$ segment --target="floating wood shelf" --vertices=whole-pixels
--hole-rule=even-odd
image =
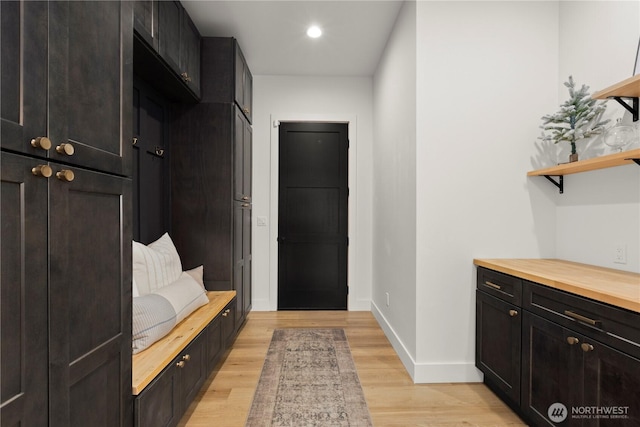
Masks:
[[[526,174],[529,176],[544,176],[558,187],[561,193],[563,193],[563,176],[566,175],[590,171],[636,163],[640,166],[640,149],[635,149],[616,153],[570,163],[562,164],[548,168],[531,171]],[[560,177],[558,182],[550,177]]]
[[[596,92],[590,96],[594,99],[606,99],[616,97],[625,97],[629,98],[636,97],[640,97],[640,73],[638,75],[631,77],[604,89]]]
[[[639,120],[640,116],[640,73],[638,75],[631,77],[595,93],[591,97],[594,99],[614,99],[632,114],[634,122]],[[632,103],[628,104],[627,100],[628,100]]]

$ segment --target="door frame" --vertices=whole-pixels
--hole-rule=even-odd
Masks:
[[[278,195],[279,151],[279,122],[313,122],[346,123],[348,127],[349,148],[348,153],[348,185],[349,189],[348,206],[348,234],[349,244],[347,250],[347,284],[349,291],[347,301],[347,310],[352,311],[370,310],[370,301],[359,300],[358,296],[360,292],[358,285],[356,256],[358,245],[358,241],[356,233],[357,225],[357,121],[357,115],[295,114],[270,114],[270,164],[271,168],[270,181],[270,202],[269,241],[269,310],[276,311],[278,307],[278,220],[278,206],[279,199]]]

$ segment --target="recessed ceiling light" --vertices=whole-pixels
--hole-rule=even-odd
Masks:
[[[312,25],[314,26],[310,26],[307,31],[307,35],[311,38],[318,38],[322,35],[322,31],[318,26]]]

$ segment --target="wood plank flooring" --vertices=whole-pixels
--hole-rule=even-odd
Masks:
[[[376,427],[389,426],[429,426],[438,427],[461,426],[522,426],[527,425],[482,384],[414,384],[373,316],[370,312],[325,311],[282,311],[278,312],[251,312],[246,323],[223,361],[211,375],[179,424],[182,427],[242,427],[245,423],[273,331],[277,328],[300,327],[344,328],[346,333],[373,422]]]

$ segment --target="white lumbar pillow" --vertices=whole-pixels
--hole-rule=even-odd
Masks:
[[[172,283],[178,279],[182,273],[182,267],[180,258],[176,249],[168,233],[165,233],[162,237],[148,245],[133,241],[132,246],[133,270],[133,276],[136,282],[139,294],[141,296],[154,292]]]

